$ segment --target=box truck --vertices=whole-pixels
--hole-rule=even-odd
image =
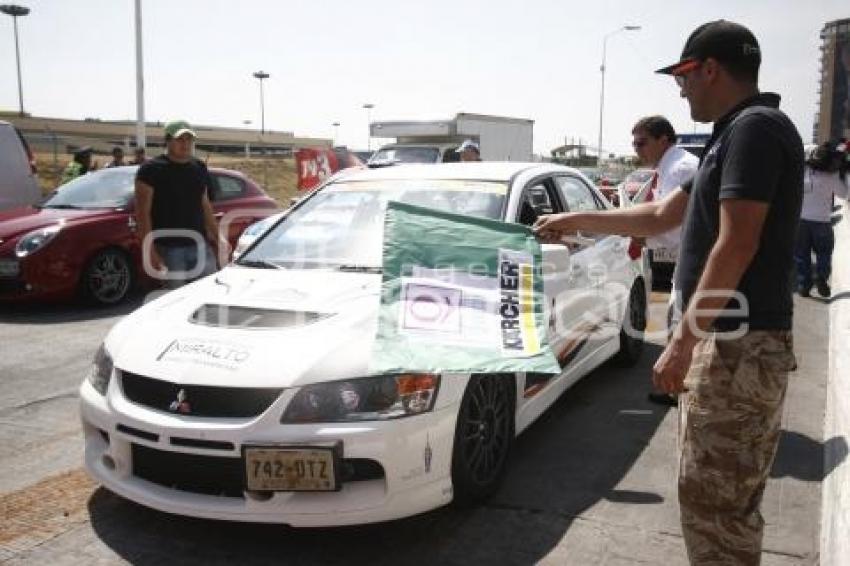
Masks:
[[[458,113],[454,118],[446,120],[418,121],[378,121],[370,123],[370,136],[380,138],[395,138],[395,142],[380,147],[368,161],[373,166],[401,163],[430,163],[459,161],[459,154],[455,151],[465,139],[470,139],[479,144],[482,161],[532,161],[533,120],[466,113]]]

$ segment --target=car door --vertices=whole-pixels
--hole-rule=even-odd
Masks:
[[[543,276],[545,301],[544,314],[548,323],[548,341],[564,371],[560,376],[525,374],[519,392],[517,426],[519,430],[535,419],[573,380],[571,370],[583,356],[582,342],[585,335],[582,331],[583,313],[594,308],[594,303],[598,300],[590,282],[586,254],[572,252],[567,243],[547,244],[541,244],[543,259]],[[524,187],[519,197],[513,221],[530,227],[540,215],[565,212],[564,201],[556,187],[555,182],[551,176],[533,180]]]
[[[618,336],[621,320],[629,294],[631,278],[631,260],[627,253],[630,239],[615,235],[592,233],[580,233],[571,245],[573,253],[576,257],[582,257],[582,264],[587,271],[588,282],[595,292],[591,316],[585,316],[591,334],[590,338],[594,341],[589,350],[603,346],[607,338]],[[606,207],[600,195],[577,176],[569,175],[561,175],[554,179],[565,201],[567,210],[572,212],[605,210]]]
[[[210,172],[213,183],[211,194],[211,200],[215,216],[218,221],[227,223],[226,229],[228,240],[233,247],[239,237],[246,227],[267,214],[257,214],[257,203],[252,202],[248,195],[247,187],[245,181],[239,177],[219,172]]]

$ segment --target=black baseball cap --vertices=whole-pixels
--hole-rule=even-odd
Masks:
[[[760,48],[755,37],[749,29],[739,24],[724,20],[718,20],[703,24],[694,30],[686,42],[679,61],[671,65],[658,69],[656,73],[673,75],[678,74],[679,69],[695,61],[702,61],[709,58],[715,59],[722,64],[733,64],[740,68],[750,68],[757,71],[761,62]]]

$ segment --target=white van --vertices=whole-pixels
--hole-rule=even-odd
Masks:
[[[35,204],[42,198],[35,173],[34,162],[24,139],[12,124],[0,120],[0,210]]]

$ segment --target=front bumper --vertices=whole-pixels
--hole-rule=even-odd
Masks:
[[[117,379],[112,379],[106,396],[99,395],[86,379],[80,389],[81,413],[85,438],[85,465],[90,474],[106,488],[135,502],[169,513],[205,518],[251,522],[282,523],[300,527],[350,525],[391,520],[424,512],[449,503],[452,499],[451,456],[458,405],[450,405],[423,415],[382,422],[282,425],[278,418],[296,390],[286,390],[270,408],[258,417],[250,419],[220,419],[189,417],[167,413],[134,404],[123,397]],[[199,492],[192,487],[170,487],[165,481],[144,479],[134,458],[143,454],[165,456],[157,461],[178,462],[185,457],[223,464],[231,471],[241,465],[242,444],[320,444],[337,441],[343,444],[343,462],[371,460],[383,469],[383,477],[344,482],[339,492],[303,493],[278,492],[273,494],[245,492],[214,495]],[[186,446],[185,440],[204,447]]]

